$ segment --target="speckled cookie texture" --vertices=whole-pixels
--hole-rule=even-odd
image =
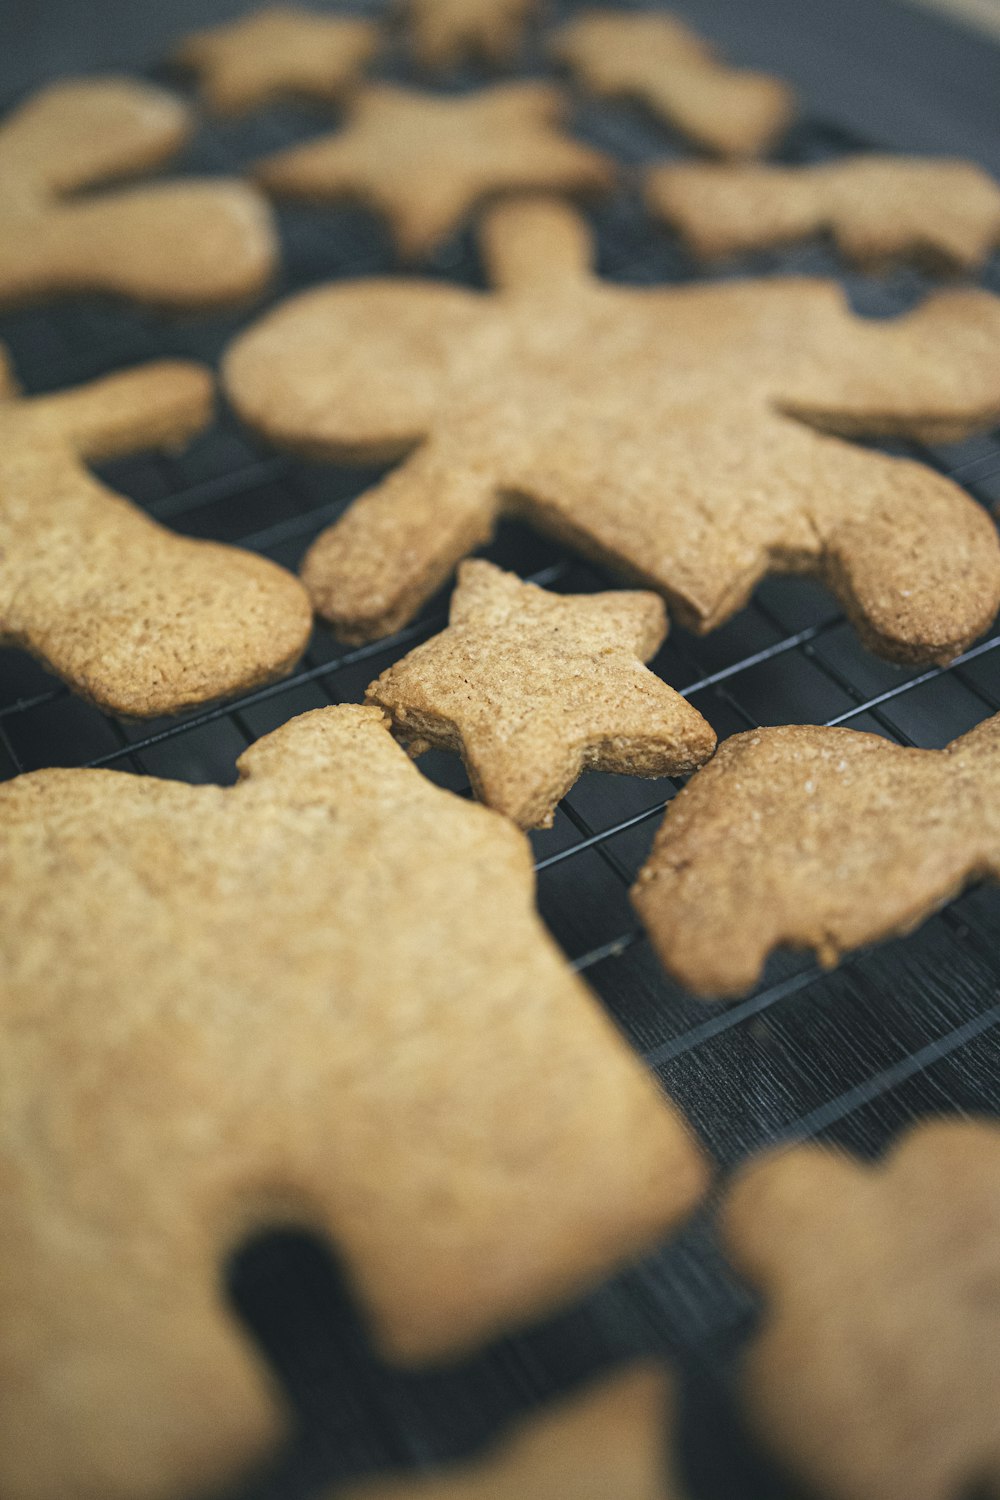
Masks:
[[[879,1164],[867,1165],[816,1147],[801,1148],[751,1164],[738,1178],[723,1214],[725,1237],[734,1262],[764,1294],[761,1328],[749,1352],[743,1383],[745,1401],[762,1436],[816,1495],[837,1500],[961,1500],[963,1496],[1000,1494],[1000,1366],[1000,1131],[994,1122],[937,1121],[914,1128]]]
[[[498,65],[511,62],[518,52],[528,19],[539,10],[539,0],[401,0],[401,9],[409,26],[412,50],[419,65],[434,71],[448,69],[471,59]]]
[[[394,664],[368,687],[366,699],[388,711],[396,734],[416,755],[433,746],[460,751],[477,797],[526,828],[551,825],[557,803],[585,768],[653,777],[688,773],[710,756],[715,747],[715,732],[692,706],[645,666],[666,638],[667,622],[663,603],[654,593],[622,592],[560,597],[480,560],[461,564],[447,629]]]
[[[605,190],[614,179],[611,159],[573,139],[561,127],[567,112],[565,96],[556,86],[532,81],[503,83],[463,95],[438,95],[387,84],[369,86],[355,97],[342,130],[265,158],[255,167],[255,178],[276,195],[322,203],[357,198],[386,216],[400,257],[411,260],[426,256],[488,198],[520,190],[583,193]]]
[[[0,1169],[5,1191],[0,1255],[0,1491],[9,1499],[138,1500],[212,1492],[274,1444],[285,1422],[265,1367],[224,1298],[221,1269],[228,1251],[263,1224],[297,1222],[328,1234],[378,1345],[392,1358],[414,1361],[449,1355],[569,1297],[658,1238],[691,1209],[706,1187],[706,1166],[686,1127],[549,938],[535,912],[529,843],[500,815],[436,788],[410,763],[376,708],[341,705],[293,719],[243,754],[236,788],[195,786],[106,771],[54,770],[26,775],[0,786]]]
[[[637,99],[673,128],[704,149],[728,157],[752,157],[765,153],[785,133],[796,111],[793,90],[781,80],[765,74],[732,68],[722,61],[709,44],[672,15],[650,11],[597,10],[585,12],[555,34],[551,44],[552,55],[566,64],[585,87],[601,96]]]
[[[187,37],[176,50],[176,62],[198,73],[203,100],[214,113],[225,115],[244,113],[286,97],[300,96],[335,102],[357,85],[378,49],[381,37],[377,24],[359,17],[321,15],[300,7],[279,5],[259,10],[237,20],[199,31]]]
[[[951,438],[991,425],[1000,413],[1000,299],[972,288],[936,293],[905,317],[877,322],[857,318],[834,283],[795,279],[642,289],[599,282],[589,272],[590,240],[584,223],[569,206],[535,199],[497,204],[486,219],[485,256],[497,291],[486,295],[430,282],[374,280],[317,287],[281,305],[239,337],[225,355],[225,385],[248,424],[281,447],[333,460],[408,458],[319,538],[305,559],[303,575],[318,609],[349,641],[377,637],[402,627],[467,554],[490,538],[501,514],[522,518],[664,596],[684,625],[706,632],[730,618],[767,572],[814,573],[834,591],[871,648],[902,661],[947,661],[986,629],[1000,604],[1000,547],[991,518],[955,484],[921,464],[854,447],[834,434]]]
[[[815,165],[789,167],[761,164],[673,163],[653,168],[647,176],[646,197],[652,212],[676,227],[695,254],[704,259],[725,257],[830,231],[844,255],[865,267],[876,268],[905,256],[936,269],[970,271],[980,268],[995,245],[1000,244],[1000,186],[976,164],[960,160],[866,154]]]
[[[207,424],[213,407],[210,371],[186,361],[162,361],[47,395],[19,398],[10,370],[0,365],[0,642],[26,647],[88,699],[110,712],[140,717],[169,713],[282,676],[301,655],[311,630],[311,606],[297,578],[269,561],[237,548],[175,536],[90,474],[84,464],[148,448],[178,446]]]
[[[792,726],[751,731],[731,738],[670,804],[652,853],[633,890],[633,900],[667,969],[689,988],[708,994],[736,996],[758,980],[767,955],[780,944],[811,949],[830,966],[847,950],[909,930],[973,879],[1000,875],[1000,718],[998,714],[939,752],[900,747],[880,737],[843,728]]]
[[[237,179],[199,178],[76,195],[114,179],[154,168],[174,157],[194,129],[191,111],[169,93],[138,81],[110,77],[57,83],[38,92],[0,124],[0,305],[35,300],[67,292],[94,291],[115,293],[165,306],[192,308],[241,301],[263,290],[275,267],[279,250],[268,203],[254,187]]]
[[[377,1481],[337,1492],[327,1500],[683,1500],[667,1451],[672,1423],[672,1385],[663,1369],[650,1365],[631,1367],[523,1421],[516,1430],[482,1459],[417,1479]]]

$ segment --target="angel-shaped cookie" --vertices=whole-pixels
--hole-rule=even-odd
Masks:
[[[751,1346],[743,1385],[745,1400],[762,1435],[816,1496],[828,1500],[946,1500],[1000,1494],[1000,1134],[995,1122],[938,1121],[913,1128],[882,1162],[869,1165],[812,1145],[767,1157],[742,1171],[723,1210],[724,1234],[733,1259],[765,1297],[761,1328]]]
[[[207,424],[212,408],[211,372],[187,361],[164,361],[110,375],[82,386],[35,397],[20,397],[6,363],[0,362],[0,643],[23,646],[105,711],[140,717],[155,716],[233,693],[284,674],[302,654],[311,628],[310,601],[296,578],[270,561],[237,548],[173,535],[88,472],[86,463],[148,448],[178,446]]]
[[[711,995],[739,995],[756,983],[768,954],[781,944],[813,949],[824,964],[835,964],[844,951],[910,929],[974,879],[1000,875],[1000,714],[938,752],[901,747],[879,736],[838,727],[794,726],[761,729],[733,737],[673,800],[631,895],[665,967],[690,988]]]
[[[400,0],[399,8],[409,24],[412,48],[419,64],[427,69],[442,70],[460,63],[471,57],[497,65],[510,62],[518,51],[528,18],[538,9],[539,0]]]
[[[193,130],[192,112],[170,93],[138,81],[109,77],[57,83],[38,92],[0,124],[0,304],[77,291],[109,291],[166,306],[193,308],[242,300],[262,290],[276,265],[278,247],[268,203],[252,185],[236,179],[205,178],[130,187],[76,196],[79,191],[156,167],[174,157]]]
[[[449,1355],[569,1297],[659,1237],[694,1205],[706,1186],[706,1164],[684,1124],[548,937],[535,911],[529,843],[500,815],[433,787],[394,742],[379,709],[343,705],[297,717],[244,753],[236,788],[193,786],[107,771],[42,771],[0,786],[0,1177],[3,1183],[0,1290],[0,1488],[6,1500],[148,1500],[214,1491],[273,1445],[286,1422],[274,1387],[224,1297],[221,1268],[229,1251],[260,1226],[296,1222],[328,1235],[383,1351],[407,1362]]]
[[[856,447],[833,434],[954,437],[988,425],[1000,415],[1000,299],[972,289],[939,293],[904,318],[873,323],[851,314],[837,285],[811,279],[650,288],[614,286],[592,277],[587,227],[568,205],[515,199],[494,208],[486,221],[484,249],[496,291],[486,295],[430,282],[376,280],[317,287],[280,306],[236,340],[225,357],[225,385],[240,415],[273,443],[320,458],[408,459],[319,538],[306,558],[303,575],[318,608],[349,641],[378,637],[404,624],[465,556],[490,537],[502,513],[525,519],[665,596],[684,624],[704,632],[729,619],[768,572],[810,572],[828,583],[872,648],[901,661],[947,661],[987,628],[1000,603],[1000,544],[988,515],[952,482],[920,464]]]

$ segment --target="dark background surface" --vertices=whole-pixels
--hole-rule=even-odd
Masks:
[[[674,786],[590,775],[567,798],[551,831],[537,836],[540,910],[560,943],[682,1108],[723,1170],[774,1140],[820,1136],[872,1156],[915,1117],[964,1110],[995,1112],[1000,1104],[1000,890],[972,890],[909,937],[854,956],[830,976],[801,955],[778,955],[753,998],[710,1009],[667,982],[638,931],[625,895]],[[754,1325],[754,1298],[728,1274],[707,1210],[682,1236],[548,1324],[494,1346],[458,1369],[404,1376],[380,1366],[323,1250],[293,1235],[256,1243],[234,1264],[230,1290],[276,1366],[298,1416],[301,1435],[276,1470],[251,1491],[260,1500],[303,1496],[337,1477],[473,1451],[515,1414],[636,1353],[664,1354],[679,1368],[683,1390],[682,1459],[693,1500],[765,1500],[793,1494],[741,1434],[734,1395],[740,1345]],[[742,61],[779,70],[800,86],[807,118],[785,143],[785,159],[813,159],[865,142],[964,153],[1000,170],[999,53],[985,38],[886,0],[679,1],[675,7]],[[703,641],[674,629],[655,669],[690,696],[723,737],[758,723],[841,721],[910,744],[938,747],[1000,707],[1000,635],[994,633],[957,667],[920,672],[890,666],[864,653],[828,595],[810,583],[787,579],[765,583],[748,609]],[[72,697],[19,652],[0,651],[0,777],[48,764],[104,763],[193,781],[233,779],[235,757],[258,735],[311,706],[360,699],[368,680],[443,621],[441,598],[403,635],[348,654],[320,626],[301,673],[228,707],[150,726],[109,719]],[[253,546],[293,567],[316,534],[372,475],[274,459],[225,415],[181,457],[129,459],[103,470],[119,489],[179,530]],[[172,39],[190,27],[243,11],[234,0],[13,4],[1,7],[0,94],[9,99],[57,73],[129,66],[169,79],[159,64]],[[168,352],[214,358],[248,315],[170,319],[107,300],[77,299],[0,316],[0,334],[28,391],[51,388]],[[274,295],[319,280],[391,268],[386,232],[363,211],[281,209],[286,271]],[[603,273],[639,283],[690,279],[696,271],[667,234],[644,219],[633,181],[593,212]],[[322,111],[285,108],[202,129],[178,170],[231,171],[258,155],[326,127]],[[877,282],[845,272],[823,245],[760,256],[716,275],[810,271],[839,275],[862,313],[891,315],[922,295],[926,283],[905,269]],[[631,164],[679,151],[676,140],[637,109],[579,102],[576,129]],[[487,555],[567,591],[607,586],[605,576],[519,527],[506,524]],[[1000,499],[1000,443],[996,435],[918,455],[959,478],[983,504]],[[432,274],[479,282],[474,239],[465,233],[435,255]],[[457,791],[465,787],[458,762],[439,754],[420,765]],[[406,57],[398,47],[382,71],[406,77]],[[1000,291],[996,257],[983,280]]]

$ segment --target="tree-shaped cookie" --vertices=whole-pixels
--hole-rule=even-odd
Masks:
[[[316,606],[350,641],[378,637],[405,623],[466,555],[490,537],[502,513],[524,519],[665,595],[685,625],[711,630],[742,607],[760,578],[771,571],[814,573],[835,592],[869,644],[895,659],[948,660],[986,628],[1000,604],[1000,546],[989,516],[953,483],[920,464],[857,448],[830,434],[954,437],[991,424],[1000,413],[1000,300],[977,290],[944,292],[895,321],[870,322],[852,315],[838,286],[810,279],[640,289],[599,282],[589,272],[590,241],[580,217],[561,204],[522,200],[495,206],[486,221],[485,252],[497,291],[486,295],[430,282],[376,280],[317,287],[278,307],[236,340],[224,360],[227,389],[242,417],[274,443],[315,456],[348,461],[411,456],[318,539],[303,567]]]
[[[73,389],[27,398],[19,397],[7,367],[0,363],[0,642],[25,647],[103,710],[150,717],[236,692],[285,673],[301,655],[311,630],[311,608],[299,581],[277,565],[237,548],[175,536],[90,474],[85,463],[157,446],[177,446],[205,426],[212,412],[211,373],[192,362],[165,361],[114,374]]]
[[[971,161],[882,155],[863,155],[792,168],[763,164],[673,163],[653,168],[647,175],[646,196],[651,210],[679,230],[695,254],[709,260],[830,231],[844,254],[864,266],[878,267],[899,256],[912,256],[939,269],[977,269],[1000,240],[1000,186]]]
[[[36,94],[0,124],[0,304],[67,292],[108,291],[164,305],[191,308],[239,300],[259,292],[272,274],[278,251],[269,206],[256,189],[237,179],[203,178],[76,195],[82,190],[158,166],[175,155],[194,128],[190,111],[170,94],[146,84],[127,79],[99,78],[54,84]]]
[[[672,1418],[672,1384],[663,1370],[652,1365],[630,1367],[526,1419],[485,1457],[425,1477],[375,1481],[336,1491],[327,1500],[683,1500],[668,1451]]]
[[[551,826],[556,805],[585,768],[651,777],[691,772],[715,749],[715,734],[700,714],[642,663],[656,654],[667,632],[663,602],[654,594],[617,592],[578,596],[555,595],[480,560],[462,563],[446,630],[399,660],[368,687],[366,698],[389,712],[396,733],[415,755],[432,746],[460,750],[477,797],[524,827]]]
[[[739,1177],[723,1214],[726,1239],[735,1263],[765,1295],[761,1329],[750,1349],[743,1385],[745,1400],[762,1435],[816,1496],[828,1500],[947,1500],[1000,1494],[1000,1131],[995,1124],[951,1121],[920,1125],[874,1167],[810,1146],[752,1164]]]
[[[242,756],[240,785],[229,790],[84,769],[35,773],[0,786],[0,1173],[4,1186],[0,1273],[0,1492],[11,1500],[47,1495],[132,1500],[210,1492],[274,1442],[283,1423],[274,1390],[224,1299],[220,1271],[227,1253],[258,1226],[298,1221],[329,1236],[383,1350],[411,1361],[456,1352],[569,1296],[660,1236],[692,1207],[706,1186],[706,1165],[683,1123],[547,936],[534,910],[530,846],[504,817],[433,787],[393,741],[380,710],[346,705],[299,716]]]
[[[568,66],[584,86],[600,96],[636,98],[668,124],[701,147],[724,156],[750,157],[765,153],[785,132],[795,112],[795,97],[789,85],[771,75],[730,68],[718,56],[716,50],[674,16],[658,11],[597,10],[587,11],[554,34],[551,53]]]
[[[198,73],[202,92],[209,107],[218,114],[239,114],[292,94],[335,102],[357,83],[380,45],[378,25],[358,17],[320,15],[295,5],[276,5],[224,24],[201,30],[187,37],[175,53],[176,61]]]
[[[673,799],[633,892],[633,899],[662,962],[683,984],[707,994],[736,995],[748,990],[759,977],[768,954],[782,944],[814,950],[824,964],[833,965],[844,951],[911,929],[972,879],[1000,875],[1000,715],[996,715],[939,752],[902,748],[876,735],[839,728],[791,726],[747,732],[724,742],[714,759]]]
[[[538,9],[538,0],[401,0],[400,7],[409,24],[412,49],[420,65],[431,70],[447,69],[471,58],[498,65],[511,61],[518,51],[528,18]]]
[[[383,83],[361,90],[351,102],[343,129],[270,156],[256,164],[255,177],[273,194],[321,203],[360,199],[387,217],[399,254],[407,260],[422,257],[462,224],[471,211],[489,197],[522,189],[575,193],[595,191],[608,187],[614,174],[610,159],[570,137],[560,127],[566,111],[565,96],[556,86],[534,81],[500,84],[465,95],[437,95]]]

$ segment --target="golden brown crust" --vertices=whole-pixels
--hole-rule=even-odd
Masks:
[[[568,206],[515,199],[491,210],[484,237],[487,264],[502,290],[491,295],[400,280],[340,283],[311,290],[270,313],[229,347],[224,366],[228,393],[242,416],[267,438],[298,451],[335,460],[395,456],[419,445],[407,462],[355,503],[311,548],[302,573],[318,610],[350,641],[376,637],[403,625],[465,555],[487,540],[502,512],[523,518],[665,597],[681,623],[702,631],[718,626],[744,604],[763,575],[777,571],[813,573],[830,585],[872,649],[903,661],[948,661],[986,629],[1000,605],[1000,545],[989,516],[956,485],[923,465],[860,449],[828,434],[945,437],[991,425],[1000,413],[1000,300],[980,290],[941,292],[904,317],[878,323],[857,318],[833,283],[795,279],[639,290],[596,282],[586,269],[587,230]]]
[[[219,115],[239,114],[291,95],[337,102],[357,84],[379,47],[380,33],[377,24],[357,17],[324,16],[294,5],[276,5],[256,11],[237,20],[201,30],[185,38],[175,53],[176,62],[197,72],[204,103]]]
[[[298,580],[275,564],[237,548],[175,536],[88,473],[84,463],[146,448],[181,444],[207,424],[212,409],[212,377],[206,369],[187,362],[163,361],[45,396],[17,399],[9,376],[0,397],[0,639],[31,651],[79,692],[106,711],[143,718],[168,713],[252,687],[287,672],[305,649],[311,626],[310,604]]]
[[[754,1162],[739,1175],[722,1215],[726,1242],[736,1265],[762,1290],[767,1304],[745,1368],[744,1399],[763,1437],[809,1487],[830,1500],[953,1500],[967,1494],[1000,1494],[997,1351],[1000,1321],[1000,1132],[992,1122],[949,1121],[919,1125],[879,1165],[868,1166],[813,1146]]]
[[[483,560],[461,564],[447,629],[391,666],[367,688],[366,699],[389,713],[396,736],[418,753],[432,746],[460,751],[477,797],[525,828],[551,826],[556,806],[584,769],[654,777],[685,773],[708,759],[715,747],[715,732],[678,693],[642,665],[658,651],[668,628],[663,604],[655,594],[614,592],[580,596],[553,595]]]
[[[341,705],[295,718],[244,753],[237,788],[198,787],[105,771],[54,770],[21,777],[0,787],[0,1173],[5,1189],[0,1253],[0,1491],[9,1499],[149,1500],[218,1487],[270,1443],[282,1419],[266,1374],[220,1292],[220,1264],[233,1245],[262,1224],[300,1222],[329,1236],[380,1345],[392,1357],[416,1361],[455,1353],[570,1296],[660,1237],[691,1209],[706,1188],[706,1164],[685,1126],[546,934],[535,912],[529,843],[502,816],[437,789],[408,762],[378,709]]]
[[[103,290],[167,306],[196,307],[238,302],[258,294],[269,281],[279,252],[269,207],[257,190],[239,179],[195,179],[75,197],[67,195],[158,166],[175,155],[192,131],[192,113],[167,92],[133,80],[106,78],[58,83],[34,95],[0,125],[0,304],[11,304],[69,292]]]
[[[422,258],[461,224],[475,208],[492,197],[523,190],[581,193],[604,191],[614,179],[611,159],[573,139],[560,128],[566,112],[565,96],[559,88],[533,80],[494,85],[463,96],[435,95],[384,83],[363,89],[352,102],[343,128],[257,162],[254,176],[269,192],[319,203],[355,198],[375,208],[389,220],[399,254],[406,259]]]
[[[731,738],[672,802],[631,896],[662,962],[680,982],[705,995],[739,995],[755,985],[768,954],[781,944],[810,949],[831,966],[848,950],[911,929],[973,879],[1000,873],[1000,714],[939,752],[901,748],[878,736],[840,728],[794,726],[761,729]]]
[[[1000,188],[989,175],[971,162],[940,158],[867,155],[799,167],[747,164],[681,163],[652,168],[646,178],[646,197],[651,211],[678,229],[695,254],[706,259],[724,257],[829,231],[845,255],[864,266],[877,268],[902,255],[942,269],[975,270],[1000,241]]]
[[[600,96],[637,98],[667,123],[701,147],[723,156],[751,157],[763,154],[786,132],[795,112],[795,97],[791,87],[777,77],[728,67],[709,44],[671,14],[593,10],[585,13],[554,34],[551,53],[570,68],[583,85]]]
[[[400,8],[409,23],[412,49],[419,65],[431,71],[446,70],[471,58],[498,66],[511,62],[519,49],[528,19],[539,10],[539,0],[401,0]]]
[[[666,1452],[674,1423],[672,1384],[662,1367],[639,1365],[602,1379],[578,1395],[566,1398],[523,1421],[483,1458],[419,1478],[376,1481],[336,1492],[328,1500],[682,1500],[681,1491]]]

